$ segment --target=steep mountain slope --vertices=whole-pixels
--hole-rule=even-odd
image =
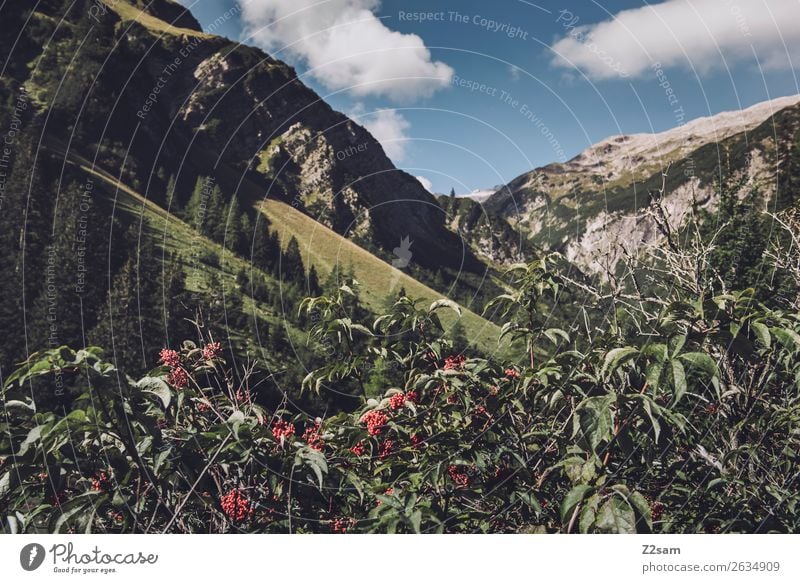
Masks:
[[[327,226],[388,259],[403,237],[415,241],[414,262],[426,268],[483,272],[483,266],[444,225],[444,215],[433,197],[411,176],[395,168],[379,144],[365,129],[331,108],[297,78],[295,70],[259,50],[201,32],[196,20],[179,5],[171,1],[77,0],[47,0],[39,3],[11,2],[3,9],[3,52],[29,65],[8,70],[2,85],[9,96],[22,84],[38,109],[50,112],[46,131],[79,149],[86,157],[102,159],[104,166],[125,168],[126,179],[150,199],[165,205],[167,179],[174,174],[177,180],[176,203],[183,204],[198,175],[211,175],[229,195],[239,190],[244,179],[259,188],[246,190],[252,204],[265,197],[283,199]]]
[[[671,224],[681,224],[693,208],[714,209],[720,180],[738,177],[743,188],[757,187],[768,197],[776,193],[780,182],[780,167],[796,138],[800,117],[800,96],[791,96],[762,103],[745,110],[699,119],[664,133],[610,137],[563,164],[552,164],[522,175],[497,191],[485,203],[488,211],[499,213],[536,245],[564,251],[568,259],[587,270],[598,273],[615,263],[623,251],[636,253],[636,247],[658,241],[660,236],[653,222],[641,212],[649,206],[652,195],[664,189],[663,203]]]

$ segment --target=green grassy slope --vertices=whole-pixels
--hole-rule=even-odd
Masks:
[[[298,240],[305,265],[314,265],[323,279],[337,267],[346,272],[352,267],[354,275],[361,285],[361,297],[363,302],[374,311],[380,310],[386,297],[391,293],[399,291],[402,286],[410,297],[428,302],[444,298],[444,296],[382,260],[287,204],[276,200],[266,200],[261,205],[261,209],[271,222],[271,228],[278,231],[281,241],[285,243],[293,236]],[[462,323],[470,340],[488,353],[498,347],[499,327],[469,310],[463,308]],[[443,325],[448,326],[454,322],[455,314],[442,314]]]
[[[89,161],[71,152],[67,158],[68,162],[102,183],[107,194],[115,199],[115,213],[126,215],[141,225],[142,234],[149,237],[167,254],[174,253],[186,275],[186,288],[193,292],[207,291],[213,280],[224,282],[226,286],[233,285],[236,274],[242,270],[251,275],[257,274],[268,280],[275,279],[217,243],[199,234],[188,224],[138,193],[112,175],[92,165]],[[245,312],[250,314],[254,313],[273,326],[278,325],[283,326],[293,345],[305,344],[306,332],[297,328],[269,307],[254,300],[245,288],[243,292]],[[232,328],[229,332],[232,339],[242,344],[249,354],[257,356],[268,363],[272,360],[268,350],[259,344],[258,339]],[[202,258],[212,253],[219,258],[219,266],[206,264]]]
[[[344,273],[351,269],[361,285],[361,299],[373,313],[382,310],[386,296],[403,288],[410,297],[427,303],[445,297],[285,203],[269,199],[259,206],[271,223],[270,228],[277,231],[284,246],[293,235],[298,240],[306,267],[314,264],[322,280],[338,265]],[[254,268],[251,263],[232,253],[220,245],[198,234],[192,227],[108,173],[71,151],[67,157],[69,162],[102,181],[112,192],[119,210],[141,220],[142,226],[165,251],[177,253],[187,276],[186,286],[191,291],[202,291],[214,275],[221,281],[232,279],[238,271],[244,270],[249,273],[254,270],[265,277],[270,277]],[[507,344],[498,345],[500,327],[464,308],[461,320],[470,341],[489,354],[500,347],[505,351]],[[275,314],[252,300],[245,291],[245,306],[249,312],[253,310],[270,323],[283,321],[281,314]],[[211,252],[220,258],[219,267],[211,266],[197,260],[198,255]],[[305,343],[305,332],[287,327],[292,342]],[[263,357],[267,356],[253,339],[242,338],[243,342]],[[455,320],[455,314],[446,311],[441,313],[443,324],[448,328]],[[62,147],[54,143],[51,148],[63,155]]]

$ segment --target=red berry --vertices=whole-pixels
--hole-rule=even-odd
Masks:
[[[362,416],[361,422],[366,423],[368,433],[373,436],[381,434],[389,418],[383,413],[372,409]]]
[[[221,344],[218,342],[212,342],[203,347],[202,351],[202,355],[205,360],[212,360],[216,358],[220,355],[222,351]]]
[[[175,387],[175,388],[180,389],[187,387],[189,383],[189,376],[185,369],[181,367],[176,367],[168,374],[167,382]]]
[[[660,502],[654,502],[650,508],[651,512],[652,520],[656,521],[660,520],[663,516],[665,508],[664,504]]]
[[[366,450],[364,443],[361,441],[354,445],[350,448],[350,452],[359,457],[365,454]]]
[[[165,348],[160,351],[160,360],[163,364],[172,368],[179,367],[181,360],[181,358],[178,352],[171,349]]]
[[[221,498],[221,506],[224,513],[232,522],[243,522],[254,515],[254,509],[246,494],[237,489],[230,491]]]
[[[312,426],[308,426],[305,430],[302,439],[307,442],[312,449],[319,451],[323,451],[324,447],[324,442],[321,437],[320,433],[321,427],[320,423],[316,423]]]
[[[284,441],[287,440],[295,434],[295,426],[291,423],[284,420],[278,420],[273,423],[272,428],[272,433],[275,439],[280,442],[282,437]]]
[[[332,521],[331,525],[331,529],[332,533],[341,534],[346,534],[349,529],[355,526],[356,522],[355,519],[346,517],[338,517]]]
[[[379,445],[378,452],[378,456],[380,460],[384,460],[391,455],[394,448],[394,441],[390,439],[386,439]]]
[[[92,478],[92,489],[95,491],[105,491],[109,489],[111,484],[110,485],[109,475],[105,472],[99,472],[96,476]]]
[[[465,356],[461,355],[451,355],[445,359],[444,370],[462,370],[464,366],[466,360]]]
[[[469,487],[471,480],[470,473],[468,468],[464,466],[454,465],[450,465],[448,468],[448,473],[451,479],[460,487]]]
[[[389,400],[389,405],[392,410],[396,410],[402,407],[406,400],[406,396],[402,393],[396,393],[391,396]]]

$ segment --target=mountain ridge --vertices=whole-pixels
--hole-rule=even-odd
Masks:
[[[678,227],[693,209],[713,210],[717,201],[720,176],[742,176],[746,188],[758,187],[768,197],[778,189],[778,169],[786,150],[794,141],[800,115],[800,94],[762,102],[742,110],[697,119],[661,133],[611,136],[593,145],[567,162],[549,164],[522,174],[494,193],[485,203],[488,212],[501,216],[537,246],[565,252],[565,257],[583,269],[600,275],[613,267],[623,253],[634,252],[639,245],[656,243],[661,239],[658,229],[643,213],[649,205],[651,195],[665,187],[664,202],[669,221]],[[598,260],[611,257],[604,265]]]

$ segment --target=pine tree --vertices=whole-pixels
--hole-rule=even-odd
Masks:
[[[322,289],[320,285],[319,280],[315,266],[311,265],[308,275],[307,282],[307,293],[309,297],[317,297],[322,295]]]
[[[51,227],[47,218],[48,200],[51,196],[45,176],[47,159],[43,156],[36,160],[37,139],[41,131],[39,120],[32,120],[27,131],[21,132],[14,147],[15,156],[3,192],[2,208],[0,208],[0,285],[0,328],[8,333],[0,345],[0,375],[4,376],[11,365],[27,357],[24,329],[24,307],[30,309],[34,300],[41,290],[42,282],[38,275],[43,272],[45,255],[46,235]]]
[[[305,271],[298,241],[292,236],[282,256],[281,265],[282,279],[288,282],[302,284],[305,278]]]
[[[267,273],[276,274],[280,247],[277,235],[269,233],[266,223],[261,216],[257,216],[253,235],[252,252],[252,262],[254,266],[267,272]]]
[[[175,173],[170,176],[166,186],[165,195],[166,207],[169,212],[177,216],[181,216],[182,214],[176,190],[177,185]]]
[[[240,216],[236,234],[237,234],[235,252],[239,255],[246,258],[250,257],[250,247],[253,235],[253,227],[248,213],[244,212]]]
[[[158,349],[167,343],[167,330],[169,326],[169,300],[167,296],[168,289],[163,288],[163,267],[150,240],[143,237],[138,247],[133,241],[138,240],[132,228],[127,234],[129,247],[136,250],[113,279],[107,299],[100,313],[97,324],[90,335],[90,342],[112,349],[115,363],[123,370],[132,374],[144,372],[154,364]],[[182,286],[182,280],[174,280],[173,285]],[[176,293],[174,286],[171,293]]]
[[[235,196],[226,204],[223,197],[221,189],[219,188],[218,201],[212,195],[212,205],[219,206],[219,215],[214,226],[214,230],[211,238],[223,245],[227,248],[233,250],[237,248],[240,242],[238,229],[242,211],[237,197]]]
[[[183,212],[182,217],[186,222],[200,232],[203,227],[207,213],[208,199],[210,191],[210,178],[203,176],[198,176],[190,197]]]
[[[218,185],[214,184],[210,192],[208,199],[208,206],[204,222],[204,226],[201,230],[202,234],[219,243],[224,243],[226,231],[225,208],[225,204],[222,191]]]

